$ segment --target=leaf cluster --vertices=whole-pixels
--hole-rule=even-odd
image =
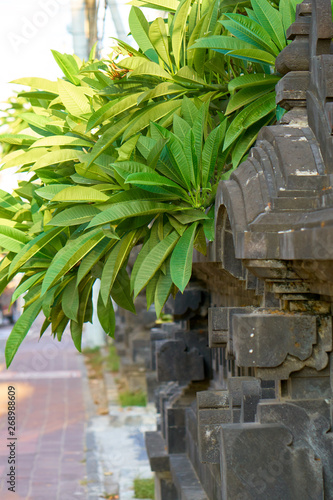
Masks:
[[[214,239],[214,205],[217,186],[221,179],[227,179],[247,153],[262,126],[275,120],[276,109],[274,87],[280,76],[274,73],[274,58],[286,44],[285,28],[294,13],[295,0],[283,0],[278,10],[266,0],[255,0],[237,3],[232,0],[159,0],[147,1],[135,0],[129,19],[131,33],[139,47],[138,51],[119,40],[116,49],[118,57],[97,61],[92,55],[86,63],[77,57],[52,51],[65,76],[56,82],[33,77],[15,81],[29,88],[18,95],[14,126],[0,137],[0,141],[6,149],[1,168],[17,167],[19,172],[29,174],[29,180],[21,181],[13,195],[0,191],[0,246],[6,253],[0,264],[0,294],[17,273],[24,274],[12,300],[24,295],[24,312],[15,325],[6,345],[6,360],[9,365],[36,316],[42,311],[45,317],[41,336],[50,325],[53,335],[60,340],[68,323],[75,346],[80,350],[83,324],[92,320],[92,292],[94,281],[101,280],[96,312],[105,332],[112,336],[115,328],[114,303],[134,313],[134,298],[145,288],[148,307],[154,303],[158,317],[170,293],[184,290],[191,276],[193,247],[205,254],[207,241]],[[168,16],[149,23],[137,5],[167,10]],[[140,249],[130,274],[128,263],[132,250],[139,245]]]

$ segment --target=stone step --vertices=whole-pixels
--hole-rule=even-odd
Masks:
[[[264,214],[260,214],[249,226],[252,231],[267,232],[288,230],[292,227],[296,229],[298,225],[301,227],[304,225],[304,215],[303,211],[294,211],[292,212],[283,211],[279,212],[269,212]]]
[[[207,496],[201,485],[201,484],[189,459],[185,454],[181,454],[177,455],[170,455],[170,467],[175,486],[178,494],[179,500],[208,500]]]
[[[164,472],[170,470],[170,461],[169,456],[166,449],[165,441],[161,433],[162,432],[155,431],[151,432],[145,432],[145,441],[146,445],[147,453],[152,471],[157,472]]]
[[[288,189],[282,188],[277,192],[277,196],[282,198],[289,197],[293,198],[294,197],[303,197],[301,198],[317,196],[318,192],[314,189],[305,189],[301,190],[293,189]]]
[[[280,197],[273,199],[273,209],[282,210],[313,210],[319,208],[320,203],[318,197],[311,196],[305,197]]]
[[[301,190],[305,189],[306,190],[310,189],[311,190],[318,190],[322,189],[326,187],[327,188],[329,184],[329,180],[327,176],[315,175],[289,175],[287,181],[287,189],[296,190],[300,189]]]

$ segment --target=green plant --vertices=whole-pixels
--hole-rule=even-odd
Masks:
[[[138,52],[120,41],[117,51],[130,57],[117,62],[112,60],[96,61],[92,52],[89,62],[82,62],[75,56],[53,53],[64,74],[64,79],[54,82],[39,78],[25,78],[17,82],[32,88],[18,95],[30,103],[32,109],[23,110],[18,116],[19,133],[1,134],[0,140],[8,149],[2,168],[17,167],[33,176],[29,181],[21,181],[13,195],[0,191],[0,246],[8,252],[0,264],[0,294],[14,274],[24,274],[12,300],[25,293],[24,312],[15,325],[6,345],[6,361],[8,366],[35,318],[42,310],[46,318],[41,330],[41,336],[50,324],[54,336],[60,340],[68,322],[75,346],[80,350],[83,324],[92,319],[92,285],[99,278],[101,285],[97,306],[98,317],[106,333],[113,335],[115,322],[112,299],[123,308],[135,312],[133,298],[145,287],[148,306],[154,301],[158,317],[170,293],[183,291],[191,275],[193,247],[205,254],[207,240],[214,239],[214,204],[218,181],[228,177],[247,152],[261,127],[275,120],[272,86],[279,76],[270,75],[273,59],[250,61],[243,53],[217,52],[203,45],[213,38],[236,40],[230,33],[245,22],[232,13],[235,4],[232,0],[199,2],[164,0],[162,7],[170,11],[168,20],[158,19],[149,25],[138,8],[131,9],[130,20],[132,33],[139,45]],[[143,245],[129,278],[126,268],[131,250],[138,245]],[[262,28],[259,34],[274,54],[276,50]],[[244,14],[249,2],[239,4]],[[254,21],[247,26],[246,37],[253,27]],[[229,36],[218,34],[223,30],[229,29]],[[260,102],[262,107],[254,112]]]
[[[134,392],[128,391],[120,391],[119,394],[119,401],[121,405],[121,406],[125,407],[130,406],[145,406],[147,405],[147,401],[146,394],[141,391]]]
[[[134,492],[135,498],[140,499],[150,499],[154,500],[155,496],[155,489],[154,480],[153,478],[147,479],[135,478],[134,481]]]
[[[237,144],[232,152],[233,168],[237,167],[245,153],[254,141],[266,117],[269,124],[276,112],[278,120],[284,111],[278,107],[276,111],[275,96],[275,87],[281,76],[273,73],[276,57],[287,44],[286,31],[295,18],[296,6],[301,0],[281,0],[278,10],[267,0],[251,0],[252,9],[245,8],[247,16],[236,13],[226,13],[218,22],[222,24],[224,28],[223,34],[198,39],[189,49],[207,49],[215,51],[233,59],[237,59],[249,62],[248,72],[232,79],[227,86],[231,95],[225,113],[233,118],[225,138],[224,150],[233,144]]]

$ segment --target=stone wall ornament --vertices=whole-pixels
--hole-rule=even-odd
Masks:
[[[151,464],[164,463],[170,468],[165,472],[174,488],[173,497],[159,493],[158,500],[324,500],[333,500],[333,404],[332,400],[333,380],[332,314],[333,284],[333,54],[331,50],[333,33],[331,0],[306,0],[297,6],[297,15],[287,34],[291,42],[276,59],[276,67],[283,76],[277,86],[277,103],[288,111],[279,123],[262,129],[247,159],[218,188],[216,206],[216,240],[210,245],[207,260],[195,255],[194,273],[197,281],[210,293],[210,306],[208,310],[208,347],[210,359],[200,341],[206,333],[193,317],[184,330],[166,341],[165,350],[181,344],[181,354],[161,357],[169,372],[168,379],[173,388],[163,392],[160,432],[151,446]],[[187,370],[191,380],[184,380],[184,366],[191,365]],[[179,447],[171,438],[179,432]],[[168,452],[168,463],[161,442]],[[182,366],[176,367],[177,355]],[[156,484],[163,484],[161,474]]]

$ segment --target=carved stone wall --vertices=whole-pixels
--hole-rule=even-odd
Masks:
[[[173,306],[183,321],[152,332],[152,367],[158,384],[154,393],[161,420],[157,432],[147,434],[147,446],[152,468],[156,473],[157,500],[333,500],[333,444],[332,421],[333,356],[332,335],[333,263],[333,60],[331,44],[333,34],[331,0],[312,0],[298,5],[296,22],[288,29],[288,38],[293,41],[277,58],[277,70],[284,75],[277,86],[277,103],[288,111],[278,125],[263,128],[247,159],[218,189],[216,208],[216,239],[209,249],[208,259],[196,254],[195,278],[207,294],[182,296]],[[208,300],[208,324],[203,321]]]

